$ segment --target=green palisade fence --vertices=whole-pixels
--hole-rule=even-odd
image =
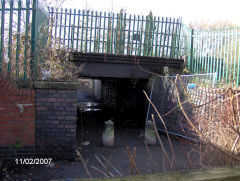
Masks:
[[[128,15],[122,11],[118,13],[96,12],[85,10],[49,8],[47,13],[39,4],[37,0],[1,0],[0,9],[1,31],[0,48],[0,71],[10,75],[14,75],[16,79],[26,80],[29,78],[37,79],[37,74],[38,66],[42,62],[41,53],[47,43],[58,43],[59,48],[64,47],[71,51],[105,53],[127,55],[150,56],[158,57],[179,58],[180,52],[180,38],[182,23],[181,18],[172,19],[170,18],[156,18],[151,13],[147,16]]]
[[[187,56],[187,65],[189,70],[193,73],[216,73],[218,82],[225,85],[234,85],[239,86],[240,82],[239,78],[240,68],[240,28],[228,28],[209,30],[192,30],[182,23],[181,18],[156,17],[151,13],[147,16],[128,15],[122,11],[118,13],[102,12],[97,12],[85,10],[49,8],[47,13],[38,3],[37,0],[1,0],[0,9],[0,35],[0,72],[7,72],[19,79],[37,78],[37,67],[42,61],[39,50],[44,49],[47,42],[52,43],[57,43],[59,48],[66,48],[71,51],[75,51],[89,53],[104,53],[126,55],[131,55],[172,58],[177,58]],[[46,30],[43,33],[42,29]]]
[[[40,44],[36,42],[41,42],[41,46],[45,46],[46,43],[46,34],[45,37],[40,34],[40,30],[44,22],[47,27],[48,25],[48,21],[47,14],[38,4],[37,0],[17,0],[1,0],[0,5],[0,22],[1,26],[0,31],[0,72],[5,73],[13,76],[17,79],[27,80],[30,76],[32,78],[36,75],[37,57],[37,50],[39,45]],[[45,41],[35,41],[40,39]]]
[[[118,13],[95,12],[86,10],[66,9],[65,10],[61,9],[49,8],[49,12],[51,21],[52,36],[60,42],[60,45],[72,51],[103,53],[130,55],[148,56],[161,57],[178,58],[179,52],[179,45],[181,28],[182,22],[181,18],[172,19],[170,18],[155,18],[151,13],[147,16],[128,15],[122,11]]]
[[[191,45],[188,53],[189,57],[188,66],[192,73],[216,73],[218,83],[222,85],[232,85],[239,86],[240,82],[239,78],[240,64],[240,29],[236,27],[236,28],[213,29],[201,31],[194,30],[189,30],[190,34],[190,38],[187,43]]]

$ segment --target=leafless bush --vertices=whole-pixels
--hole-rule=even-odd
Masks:
[[[38,69],[41,71],[39,79],[42,79],[54,81],[75,81],[78,79],[78,75],[84,68],[84,64],[83,64],[79,67],[75,66],[75,65],[72,61],[71,63],[71,58],[70,51],[65,48],[66,47],[60,46],[57,40],[52,40],[52,41],[48,43],[45,49],[42,49],[38,57],[43,60],[43,61],[39,63],[39,65]]]
[[[13,33],[12,40],[11,52],[11,57],[5,55],[4,59],[2,62],[2,70],[1,75],[13,83],[19,86],[26,84],[30,85],[34,81],[44,80],[47,81],[76,81],[78,78],[78,74],[84,69],[84,64],[78,67],[71,61],[70,51],[57,40],[55,39],[48,33],[47,28],[43,27],[40,31],[40,38],[36,40],[36,52],[31,52],[31,40],[30,33],[27,38],[23,32],[21,35],[18,43],[17,37],[17,33]],[[4,52],[8,51],[7,44],[4,48]]]
[[[240,149],[239,138],[240,134],[239,129],[240,124],[239,109],[239,94],[237,90],[233,90],[231,87],[226,90],[212,89],[208,89],[208,92],[199,96],[199,99],[209,99],[201,106],[196,106],[191,100],[189,95],[186,96],[189,97],[188,102],[191,102],[192,106],[192,115],[188,115],[185,111],[178,92],[178,101],[180,109],[181,109],[188,123],[197,134],[202,143],[198,147],[199,149],[201,165],[210,166],[224,166],[235,165],[240,163]],[[178,91],[177,82],[178,81],[182,82],[180,76],[177,76],[175,82],[177,91]],[[205,109],[201,108],[205,105]],[[180,86],[184,86],[183,84]]]

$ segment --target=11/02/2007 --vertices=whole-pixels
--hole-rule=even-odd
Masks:
[[[52,160],[52,158],[17,158],[16,160],[15,158],[15,163],[18,165],[28,165],[41,164],[48,165],[46,164],[51,164]]]

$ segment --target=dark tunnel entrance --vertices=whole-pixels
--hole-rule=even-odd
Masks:
[[[102,99],[104,115],[105,119],[113,119],[116,127],[126,127],[130,128],[132,127],[139,128],[143,128],[145,123],[146,114],[147,108],[147,104],[146,99],[144,95],[143,90],[147,91],[147,86],[148,80],[144,79],[111,79],[109,80],[105,80],[102,82],[103,90],[102,95],[103,95]]]
[[[148,87],[148,79],[132,79],[114,78],[110,78],[112,79],[89,80],[88,88],[81,89],[78,93],[78,105],[77,134],[77,140],[81,140],[82,137],[93,130],[103,130],[104,122],[111,119],[114,123],[115,129],[121,128],[121,130],[128,129],[139,129],[144,130],[145,121],[146,117],[148,102],[144,95],[143,90],[147,91]]]
[[[136,149],[137,153],[136,162],[141,169],[141,173],[149,173],[150,168],[155,171],[155,166],[149,158],[148,149],[156,162],[158,168],[164,170],[162,163],[164,163],[164,157],[160,156],[162,152],[162,147],[158,144],[150,146],[146,146],[145,131],[145,121],[149,103],[145,97],[143,91],[144,89],[149,94],[149,85],[150,80],[144,79],[101,79],[92,84],[91,88],[88,95],[81,93],[81,98],[83,102],[85,100],[85,109],[78,109],[78,122],[76,136],[77,150],[88,164],[89,165],[98,166],[102,168],[95,156],[107,162],[110,160],[113,165],[118,167],[117,169],[121,171],[124,175],[128,175],[130,166],[127,148],[136,155]],[[182,152],[176,151],[176,155],[180,161],[177,162],[177,168],[182,168],[186,163],[185,157],[182,153],[188,152],[188,146],[183,142],[172,141],[176,150],[182,149]],[[168,152],[172,152],[167,137],[161,137],[164,145]],[[114,130],[111,124],[110,129],[106,128],[106,123],[103,123],[111,118],[114,123]],[[106,144],[107,139],[114,144]],[[97,175],[99,173],[93,173]],[[181,146],[185,145],[184,148]]]

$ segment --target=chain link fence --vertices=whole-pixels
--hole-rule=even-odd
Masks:
[[[150,96],[152,103],[156,106],[157,110],[160,114],[164,121],[167,127],[168,132],[178,136],[185,137],[192,139],[196,138],[195,134],[192,130],[186,123],[185,118],[182,113],[182,112],[178,106],[177,93],[175,82],[176,76],[157,76],[152,78],[152,86]],[[220,95],[215,92],[213,94],[212,90],[217,90],[216,77],[216,73],[209,73],[207,74],[181,75],[181,79],[182,83],[178,80],[177,85],[179,90],[180,96],[181,101],[185,110],[189,115],[193,115],[194,111],[197,111],[193,107],[201,107],[197,110],[207,115],[207,111],[211,105],[207,103]],[[146,120],[152,119],[152,114],[156,121],[157,126],[160,131],[166,131],[160,119],[152,105],[149,102],[149,105]]]

